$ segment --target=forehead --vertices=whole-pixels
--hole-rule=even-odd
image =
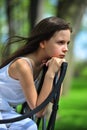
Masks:
[[[70,33],[71,35],[70,30],[62,30],[60,31],[56,31],[53,36],[53,38],[64,39],[70,40]]]

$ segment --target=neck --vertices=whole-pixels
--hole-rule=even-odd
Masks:
[[[32,65],[33,69],[34,79],[36,79],[36,78],[39,74],[43,66],[42,62],[42,58],[41,55],[40,55],[37,53],[33,53],[28,55],[25,57],[29,58],[30,61]]]
[[[43,59],[41,54],[37,53],[39,52],[36,52],[32,53],[26,56],[26,57],[30,59],[31,62],[33,67],[41,67],[42,65],[42,59]]]

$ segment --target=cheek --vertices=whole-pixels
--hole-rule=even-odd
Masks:
[[[60,53],[59,49],[52,49],[52,57],[58,57]]]

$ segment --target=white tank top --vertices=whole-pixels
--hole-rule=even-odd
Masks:
[[[2,98],[7,101],[10,105],[15,106],[18,104],[25,102],[26,100],[22,90],[22,88],[19,81],[14,79],[10,77],[8,73],[8,69],[10,65],[12,62],[9,63],[9,64],[4,67],[0,69],[0,98]],[[26,60],[29,64],[31,67],[33,73],[33,71],[32,66],[30,60],[28,58],[20,57]],[[40,82],[38,78],[35,80],[35,85],[37,90],[38,88],[39,82]],[[39,78],[42,76],[38,76]]]

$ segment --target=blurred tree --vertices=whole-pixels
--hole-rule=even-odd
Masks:
[[[13,11],[14,1],[8,0],[5,1],[6,11],[7,20],[8,28],[8,34],[10,38],[14,33],[14,26],[13,21],[14,21],[12,13]],[[5,57],[9,56],[10,52],[10,46],[9,46],[3,55],[3,58],[7,58]],[[2,58],[2,60],[3,60],[3,59]]]
[[[66,77],[64,83],[64,93],[67,93],[69,90],[72,77],[73,73],[73,71],[75,63],[73,57],[73,52],[74,40],[76,35],[80,29],[81,25],[82,18],[84,13],[87,8],[87,0],[80,1],[78,0],[74,0],[70,2],[69,0],[58,0],[57,15],[58,16],[65,19],[65,20],[70,21],[71,24],[73,28],[72,38],[71,42],[72,42],[69,46],[69,48],[70,46],[69,51],[67,55],[67,58],[69,62],[69,64]]]
[[[28,27],[27,23],[29,24],[28,20],[25,20],[28,18],[26,18],[28,15],[27,16],[28,12],[27,10],[28,6],[27,7],[28,3],[26,0],[26,2],[22,1],[12,0],[4,0],[3,4],[1,5],[4,6],[5,6],[5,13],[3,13],[3,16],[6,17],[6,22],[2,27],[2,29],[5,25],[8,29],[8,33],[7,31],[6,37],[10,37],[14,35],[20,35],[24,34],[23,35],[27,34],[28,31],[29,33],[29,25]],[[16,49],[19,45],[15,44],[17,45],[9,45],[5,50],[3,54],[2,61],[5,57],[6,59],[12,51]],[[10,41],[9,40],[11,39],[8,39],[7,45]],[[5,36],[3,33],[3,37],[5,38]],[[5,29],[4,32],[5,34]]]
[[[39,6],[38,5],[40,1],[41,0],[30,0],[30,5],[28,15],[29,13],[28,17],[28,21],[30,21],[30,30],[29,33],[31,31],[35,24],[36,23],[37,13]]]
[[[13,13],[14,1],[10,0],[6,0],[6,13],[8,26],[9,32],[8,31],[9,36],[11,36],[15,33],[14,24],[13,20],[14,21]]]

